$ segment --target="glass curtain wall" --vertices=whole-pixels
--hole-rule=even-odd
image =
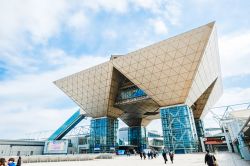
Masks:
[[[136,86],[130,86],[132,87],[123,88],[119,90],[118,94],[117,101],[122,101],[131,99],[136,98],[148,96],[147,95],[144,91],[140,89]]]
[[[147,142],[148,144],[147,135],[146,128],[142,126],[136,126],[134,127],[129,127],[128,134],[129,145],[132,145],[137,146],[137,151],[142,151],[142,150],[147,148]]]
[[[90,139],[90,152],[114,152],[118,145],[117,140],[117,134],[118,124],[118,120],[116,119],[106,117],[104,118],[93,119],[91,120]]]
[[[176,153],[188,153],[197,152],[198,148],[198,139],[195,127],[193,115],[192,111],[188,106],[184,105],[179,105],[181,106],[175,106],[171,107],[163,108],[160,110],[161,118],[163,133],[164,141],[164,145],[167,149],[175,152]]]
[[[202,150],[200,137],[202,137],[203,139],[204,135],[204,127],[203,123],[201,119],[194,119],[197,133],[198,139],[199,140],[198,143],[199,141],[198,147],[198,151],[200,151],[201,153]]]
[[[198,138],[203,137],[204,137],[204,127],[203,123],[201,119],[195,119],[195,124]]]

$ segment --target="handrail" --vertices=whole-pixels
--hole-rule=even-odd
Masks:
[[[80,112],[80,110],[77,111],[62,125],[47,139],[50,140],[59,140],[61,139],[72,129],[83,119],[85,118],[85,115]]]

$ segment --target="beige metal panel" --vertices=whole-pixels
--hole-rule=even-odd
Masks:
[[[113,70],[113,66],[111,62],[107,62],[96,66],[79,72],[66,77],[56,81],[54,83],[67,95],[81,108],[91,117],[98,117],[107,116],[107,111],[113,108],[109,108],[110,92],[112,81],[111,81]]]
[[[202,119],[208,112],[219,99],[221,96],[223,92],[222,82],[222,78],[221,77],[217,77],[219,78],[217,79],[213,89],[208,98],[208,100],[202,112],[201,113],[200,118]]]
[[[143,90],[156,102],[161,106],[163,106],[184,103],[188,94],[188,90],[190,88],[205,47],[211,32],[211,24],[207,24],[207,25],[197,28],[182,34],[163,41],[141,49],[118,58],[112,60],[114,67],[122,73],[136,85]]]
[[[145,126],[145,127],[154,119],[151,119],[143,118],[141,124],[141,126]],[[159,117],[157,118],[153,118],[155,119],[159,119]]]
[[[186,103],[187,105],[191,106],[195,103],[196,110],[194,110],[194,114],[195,118],[199,118],[202,115],[206,115],[202,113],[205,109],[204,113],[206,113],[208,108],[215,104],[215,99],[217,99],[221,96],[222,92],[222,91],[218,89],[222,89],[221,80],[220,62],[219,58],[218,47],[216,29],[214,26],[205,50],[201,60],[194,79],[187,98]],[[216,85],[213,85],[213,81],[214,83]]]
[[[200,118],[201,115],[206,105],[208,105],[208,100],[213,89],[216,83],[217,79],[206,89],[206,90],[196,101],[192,106],[192,107],[194,118]]]
[[[108,107],[109,109],[107,111],[107,116],[110,117],[114,117],[116,118],[121,116],[124,112],[120,109],[116,107],[114,107],[115,103],[119,88],[119,80],[120,80],[119,76],[119,72],[115,69],[113,69],[112,76],[111,85],[110,90]]]

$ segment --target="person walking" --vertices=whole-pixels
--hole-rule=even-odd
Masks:
[[[130,153],[129,148],[126,152],[128,158],[130,155]]]
[[[165,150],[163,150],[162,155],[165,163],[165,165],[168,160],[167,157],[167,154]]]
[[[150,154],[151,159],[153,159],[153,151],[151,149]]]
[[[133,149],[133,152],[136,157],[137,153],[135,149]]]
[[[207,164],[209,166],[216,166],[217,164],[216,165],[216,160],[215,156],[209,153],[209,150],[206,150],[207,154],[206,152],[205,159],[205,164]]]
[[[157,154],[156,151],[156,150],[154,150],[153,155],[155,159]]]
[[[15,162],[14,164],[15,159],[13,158],[9,158],[8,162],[8,166],[16,166]]]
[[[140,156],[141,160],[142,160],[143,155],[141,151],[140,150],[140,154],[139,152]]]
[[[146,154],[144,150],[143,153],[144,161],[146,158]]]
[[[149,160],[150,158],[150,154],[149,150],[147,154],[148,158]]]
[[[21,166],[21,157],[19,155],[19,158],[18,158],[16,166]]]
[[[170,150],[169,155],[170,159],[173,164],[174,155],[175,154],[171,151]]]
[[[6,161],[5,158],[0,158],[0,166],[5,166]]]

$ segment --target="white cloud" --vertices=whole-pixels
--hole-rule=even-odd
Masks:
[[[219,106],[229,105],[243,103],[250,102],[250,88],[246,88],[234,87],[236,88],[225,89],[223,94],[219,101],[218,101],[216,105]]]
[[[84,32],[84,31],[87,27],[89,23],[89,21],[87,17],[85,15],[83,11],[79,11],[73,14],[73,15],[69,17],[68,24],[68,26],[77,32]]]
[[[95,12],[99,12],[99,11],[103,10],[107,12],[124,13],[128,11],[128,1],[126,0],[101,0],[89,1],[88,0],[83,3],[81,2],[83,1],[79,1],[78,5],[79,5],[84,8],[90,9]]]
[[[40,73],[25,74],[17,76],[11,80],[7,80],[0,82],[1,117],[0,126],[0,132],[5,134],[7,129],[9,133],[4,136],[0,136],[1,137],[9,138],[15,135],[13,138],[23,136],[24,133],[41,130],[54,129],[63,123],[76,109],[76,105],[53,84],[53,81],[65,76],[106,61],[108,57],[92,56],[83,56],[75,58],[67,55],[61,50],[57,49],[50,50],[47,50],[47,54],[49,61],[59,65],[57,69]],[[64,107],[64,109],[60,108]]]
[[[76,110],[76,108],[68,109],[55,109],[43,108],[33,107],[31,108],[26,110],[12,111],[1,111],[1,116],[0,129],[1,133],[5,133],[6,134],[1,134],[1,138],[15,139],[20,138],[24,138],[26,133],[36,132],[37,131],[50,130],[54,130],[56,129],[66,121]]]
[[[115,39],[117,38],[117,33],[115,31],[111,30],[106,30],[103,32],[103,36],[106,40]]]
[[[123,15],[133,11],[137,8],[145,10],[152,15],[150,18],[159,18],[165,20],[157,23],[156,32],[161,33],[166,32],[166,27],[164,22],[168,19],[165,14],[171,12],[171,6],[167,12],[166,7],[171,4],[161,0],[155,1],[150,0],[146,1],[114,0],[98,0],[94,2],[90,1],[75,1],[71,2],[63,0],[53,0],[55,1],[45,0],[41,1],[37,0],[30,0],[22,1],[8,0],[0,2],[0,59],[4,64],[11,76],[0,82],[1,118],[5,120],[0,122],[0,132],[5,133],[8,124],[8,131],[13,132],[13,135],[18,135],[17,130],[28,132],[33,128],[37,129],[47,129],[51,124],[55,124],[64,119],[64,116],[56,116],[61,112],[52,105],[55,103],[63,103],[67,98],[60,90],[55,87],[52,82],[57,79],[83,69],[103,62],[108,59],[107,57],[87,56],[76,57],[67,54],[62,50],[48,47],[48,41],[52,38],[60,37],[63,31],[72,32],[76,34],[84,34],[88,30],[88,26],[92,23],[90,19],[100,12],[109,12],[109,14],[118,14]],[[117,35],[115,31],[111,30],[106,30],[102,35],[116,40]],[[9,125],[7,119],[13,116],[13,119]],[[66,109],[60,113],[65,114],[70,108]],[[150,40],[145,40],[141,39],[148,44]],[[172,17],[179,17],[176,14]],[[45,123],[49,120],[51,123]],[[39,49],[35,48],[39,45]],[[146,30],[142,33],[147,33]],[[138,36],[143,34],[138,33]]]
[[[250,73],[250,66],[249,68],[250,60],[250,31],[239,31],[237,32],[228,34],[223,36],[219,38],[219,42],[220,54],[221,59],[222,73],[224,77],[248,74]]]
[[[173,1],[167,1],[168,3],[166,5],[166,10],[167,12],[165,14],[165,18],[169,20],[172,23],[170,24],[176,25],[180,24],[180,18],[182,13],[181,8],[180,2],[179,4],[177,1],[171,0]]]
[[[173,25],[177,25],[180,24],[180,17],[182,12],[181,8],[181,4],[174,0],[170,0],[166,1],[162,0],[133,0],[132,3],[133,3],[135,8],[139,9],[141,8],[151,12],[153,14],[157,17],[159,18],[159,17],[167,22],[169,22]]]
[[[41,104],[41,106],[46,105],[47,101],[48,102],[54,103],[60,95],[55,87],[52,82],[60,78],[73,73],[106,61],[109,58],[104,57],[84,56],[75,58],[71,57],[67,57],[63,52],[63,59],[60,60],[66,60],[61,62],[61,66],[55,70],[51,71],[47,71],[43,73],[38,73],[20,75],[11,80],[8,80],[0,82],[0,98],[10,98],[15,99],[12,101],[20,101],[27,105],[31,104],[32,106],[36,102]],[[55,63],[57,63],[57,60],[51,60]],[[28,102],[33,99],[32,103]],[[54,56],[50,59],[55,58]]]
[[[159,19],[150,19],[149,21],[150,23],[153,27],[156,34],[160,35],[167,34],[168,32],[168,30],[163,20]]]
[[[45,0],[43,1],[35,0],[33,1],[29,0],[24,2],[11,0],[9,1],[1,1],[0,10],[0,21],[1,25],[0,34],[0,47],[2,48],[10,44],[10,46],[14,48],[18,46],[22,43],[26,43],[27,38],[32,40],[34,42],[46,42],[48,38],[60,32],[60,22],[64,17],[68,7],[68,5],[63,1],[58,0],[54,1]],[[28,37],[24,36],[28,34]]]
[[[91,1],[76,1],[70,2],[63,0],[57,0],[53,1],[45,0],[41,1],[37,0],[27,0],[23,2],[12,0],[7,1],[1,1],[0,8],[0,53],[1,60],[11,67],[12,69],[8,68],[8,70],[23,68],[27,66],[35,66],[37,61],[26,55],[22,54],[22,50],[28,52],[36,49],[37,44],[47,47],[49,39],[60,36],[65,31],[74,33],[73,36],[83,38],[82,34],[89,32],[88,26],[94,24],[90,19],[96,14],[101,11],[109,12],[115,14],[119,13],[126,14],[137,9],[145,10],[152,15],[149,19],[158,18],[162,20],[155,23],[159,25],[151,25],[156,28],[156,32],[160,34],[166,32],[166,23],[169,22],[173,23],[172,19],[179,20],[180,16],[180,5],[176,2],[159,0],[155,1],[151,0],[144,1],[138,0],[134,1],[126,0],[119,0],[121,1],[111,0],[107,1],[103,0],[98,0],[94,3]],[[114,39],[116,36],[115,32],[108,29],[106,35],[108,35]]]
[[[27,70],[32,71],[36,69],[35,65],[37,62],[37,60],[33,58],[29,57],[28,56],[24,58],[19,54],[14,54],[7,52],[3,52],[0,56],[0,61],[5,62],[3,63],[7,66],[6,67],[10,73],[14,73],[20,69],[20,68],[25,69],[28,65],[29,69]]]

